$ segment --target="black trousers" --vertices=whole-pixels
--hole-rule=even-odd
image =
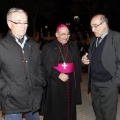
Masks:
[[[116,120],[117,107],[118,99],[118,89],[113,81],[109,80],[111,81],[101,82],[91,82],[91,90],[92,102],[93,108],[96,118],[96,120]]]

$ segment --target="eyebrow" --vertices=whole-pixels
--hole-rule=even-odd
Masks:
[[[100,23],[96,24],[97,23],[93,24],[91,25],[98,25]]]

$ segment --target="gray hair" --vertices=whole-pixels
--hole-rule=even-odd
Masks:
[[[105,21],[108,25],[108,20],[105,15],[102,15],[101,13],[100,17],[100,21],[102,22]]]
[[[18,12],[21,13],[25,13],[28,18],[27,12],[25,10],[18,8],[10,8],[8,12],[6,17],[7,21],[8,21],[12,19],[12,13]]]

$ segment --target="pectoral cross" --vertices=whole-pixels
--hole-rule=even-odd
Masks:
[[[65,62],[62,64],[64,70],[65,68],[66,70],[67,64]]]

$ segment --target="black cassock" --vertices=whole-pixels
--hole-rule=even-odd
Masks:
[[[75,61],[79,62],[77,65],[77,67],[80,67],[80,57],[78,53],[77,55],[77,48],[76,48],[73,43],[74,49],[75,50],[71,49],[70,45],[72,45],[71,42],[65,45],[61,45],[58,41],[55,41],[51,43],[44,48],[43,49],[42,53],[43,63],[46,70],[46,74],[48,83],[46,93],[45,103],[44,120],[76,120],[76,100],[77,102],[77,103],[81,103],[80,88],[80,76],[79,79],[78,81],[76,78],[76,71],[70,73],[66,73],[69,75],[69,80],[66,82],[61,81],[58,77],[60,73],[60,72],[53,67],[58,65],[58,63],[65,63],[63,62],[70,63],[75,63],[76,65]],[[77,74],[79,73],[78,77],[79,76],[81,75],[80,72],[80,68],[77,69],[75,65],[75,69],[79,70],[79,72],[77,72]],[[77,56],[73,56],[71,50],[73,50]],[[80,96],[75,96],[78,94]],[[77,98],[78,100],[75,99]]]

